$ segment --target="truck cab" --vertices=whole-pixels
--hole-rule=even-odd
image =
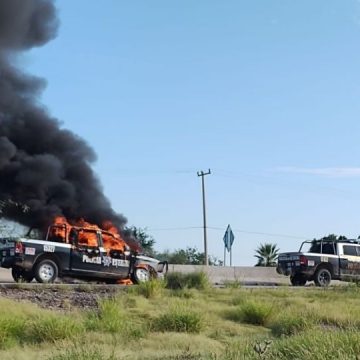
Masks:
[[[314,240],[312,241],[306,241],[302,243],[298,252],[281,253],[278,257],[277,270],[278,273],[290,277],[291,284],[295,286],[303,286],[309,281],[314,281],[317,286],[328,286],[332,279],[345,281],[360,280],[360,244],[359,240]]]

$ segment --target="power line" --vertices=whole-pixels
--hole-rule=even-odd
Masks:
[[[277,237],[289,238],[300,239],[308,239],[312,237],[307,236],[293,235],[276,233],[272,233],[256,231],[251,231],[239,229],[231,229],[235,232],[239,233],[243,233],[251,235],[259,235]],[[158,228],[148,228],[148,231],[181,231],[199,229],[203,229],[203,227],[201,226],[187,226],[189,227]],[[224,231],[224,228],[220,227],[207,226],[207,229],[211,230],[220,231]]]

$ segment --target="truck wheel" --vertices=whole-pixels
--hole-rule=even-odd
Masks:
[[[57,277],[58,275],[58,267],[54,261],[46,259],[39,262],[36,267],[35,272],[35,276],[36,280],[40,283],[53,283]]]
[[[142,283],[150,281],[151,277],[151,274],[149,270],[145,268],[139,267],[140,268],[135,268],[133,276],[133,279],[136,284]]]
[[[314,281],[316,285],[317,286],[326,287],[330,285],[331,279],[331,272],[327,269],[325,268],[321,268],[317,270],[314,276]]]
[[[14,281],[19,283],[24,282],[28,283],[32,281],[34,279],[34,275],[30,272],[26,271],[23,269],[19,267],[13,267],[11,272],[13,277]]]
[[[303,286],[305,285],[307,281],[305,277],[302,275],[298,274],[290,277],[290,281],[293,286]]]

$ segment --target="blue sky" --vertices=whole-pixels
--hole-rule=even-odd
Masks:
[[[236,230],[232,262],[237,265],[255,264],[254,250],[260,243],[274,242],[284,251],[297,249],[302,239],[333,233],[354,237],[359,236],[360,161],[359,130],[360,100],[360,2],[351,0],[312,0],[154,1],[62,1],[58,0],[60,27],[58,37],[44,47],[27,53],[19,60],[27,71],[47,79],[48,85],[40,100],[63,125],[86,139],[99,155],[95,168],[114,208],[128,217],[130,225],[147,227],[156,240],[158,250],[195,246],[201,251],[203,245],[202,230],[201,183],[195,172],[210,168],[213,174],[206,176],[209,254],[223,258],[222,236],[229,223]]]

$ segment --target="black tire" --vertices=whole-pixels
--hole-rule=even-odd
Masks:
[[[53,283],[56,279],[58,276],[58,268],[57,264],[53,261],[48,259],[40,261],[36,266],[35,271],[35,276],[36,280],[40,283]]]
[[[303,275],[297,274],[290,277],[290,281],[293,286],[304,286],[306,284],[307,280]]]
[[[324,268],[321,268],[317,270],[314,276],[314,281],[316,285],[316,286],[325,287],[329,286],[331,282],[331,277],[332,279],[331,273],[328,269]]]
[[[140,267],[134,269],[133,278],[133,282],[137,284],[142,283],[144,283],[150,281],[152,277],[152,275],[149,269]]]
[[[30,283],[34,278],[34,274],[33,276],[32,272],[25,271],[25,270],[19,267],[13,267],[11,272],[12,274],[12,276],[15,282],[20,283]]]

